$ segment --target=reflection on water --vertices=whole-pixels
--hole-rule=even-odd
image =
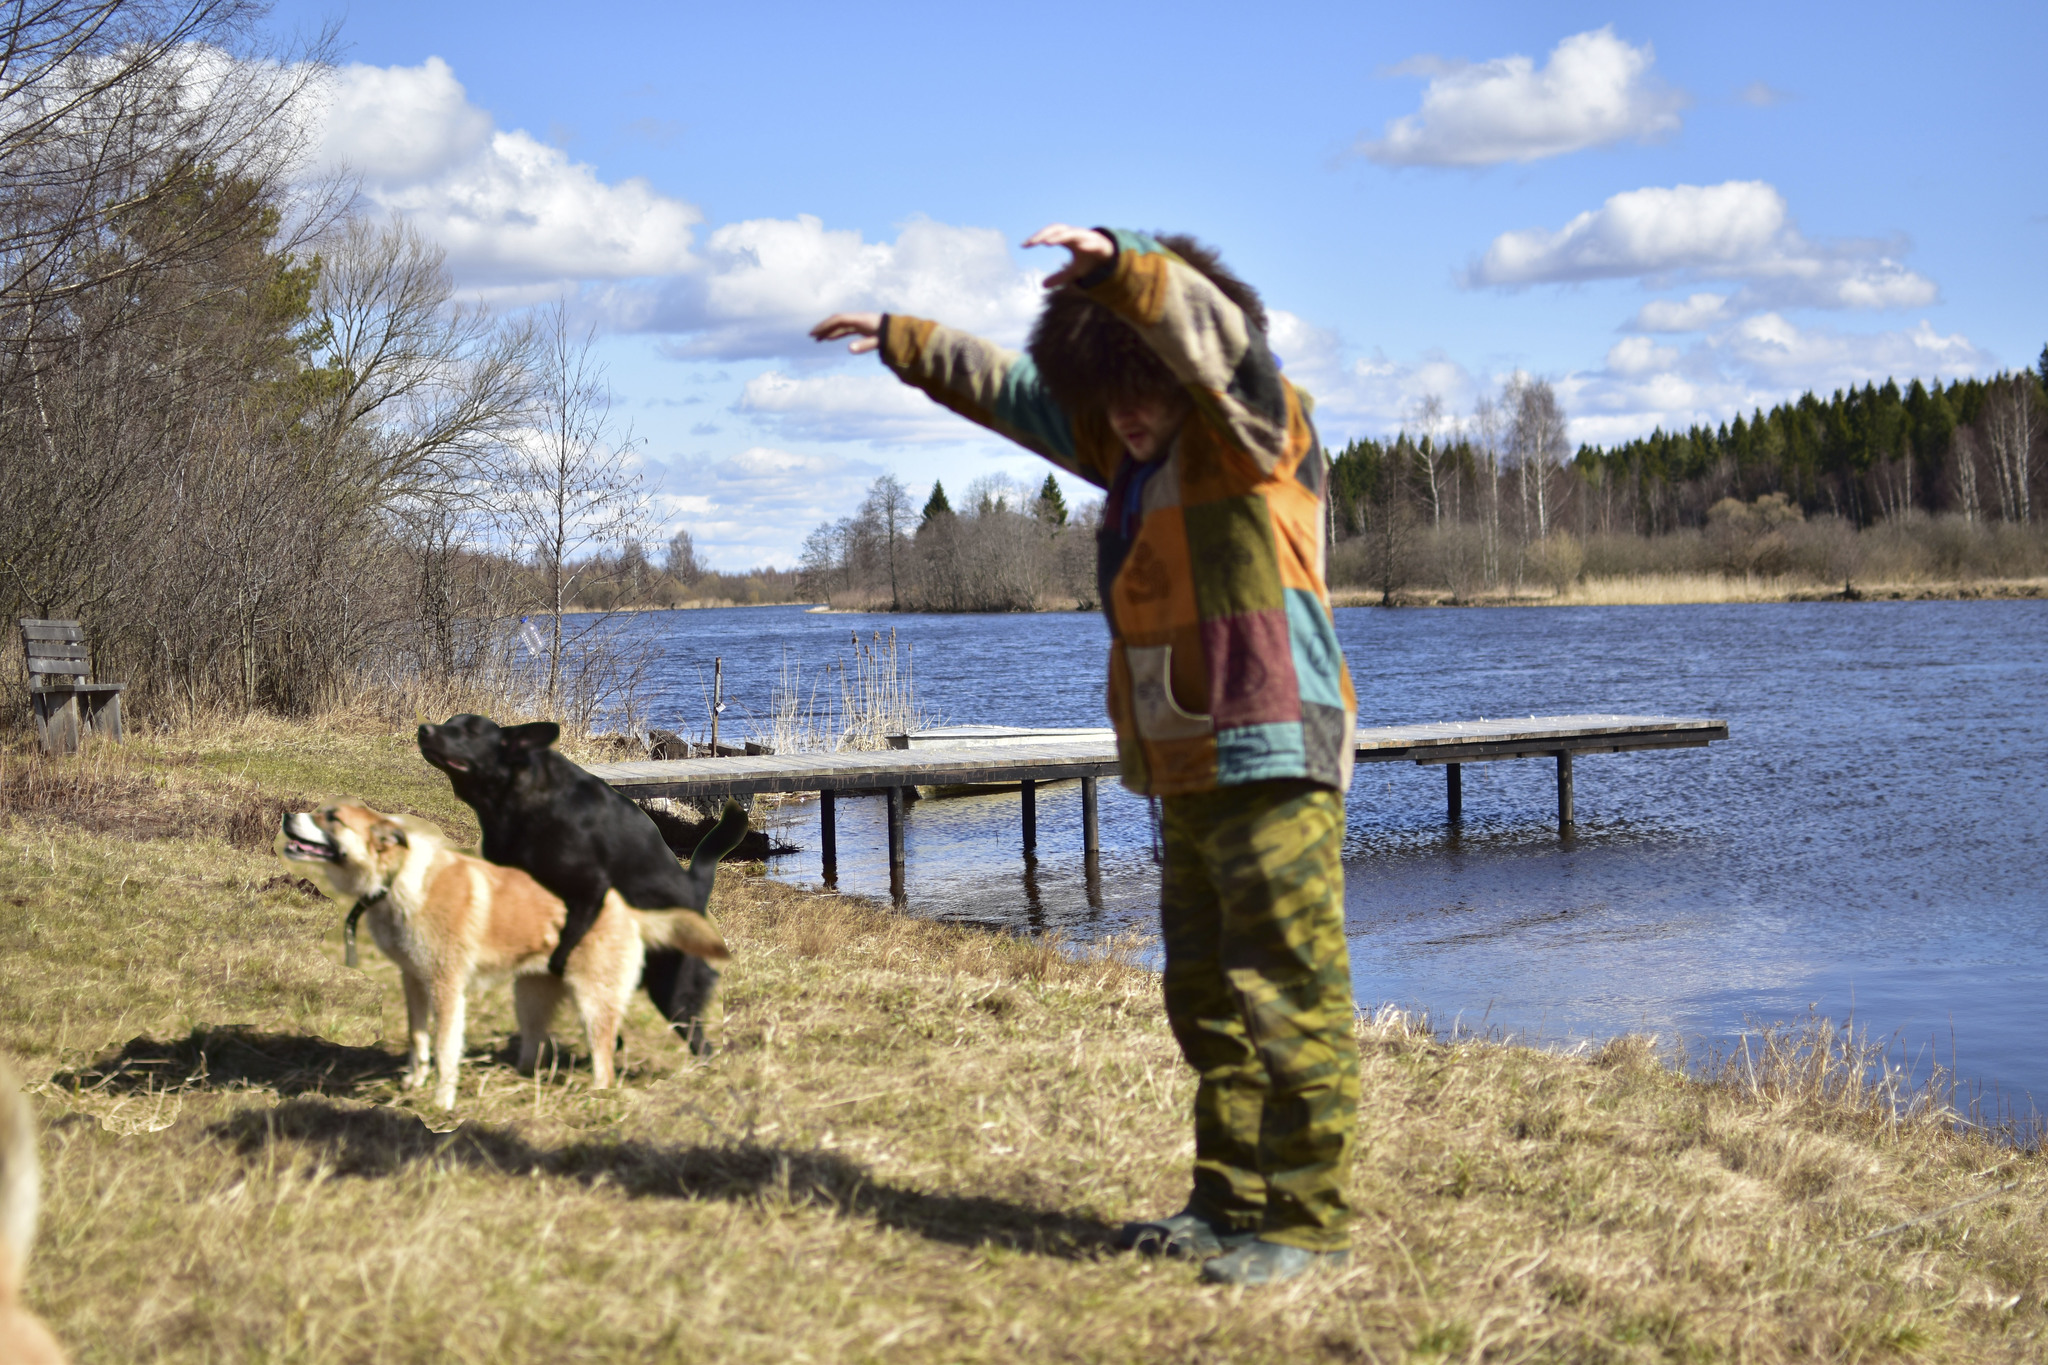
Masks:
[[[1912,1052],[1935,1040],[1965,1075],[2016,1099],[2048,1094],[2048,1061],[2033,1044],[2048,961],[2048,909],[2041,888],[2048,819],[2040,788],[2048,769],[2048,603],[1982,602],[1337,612],[1366,725],[1595,710],[1716,715],[1731,721],[1732,739],[1708,751],[1582,756],[1575,766],[1577,837],[1556,837],[1553,766],[1544,760],[1467,765],[1462,827],[1446,828],[1441,769],[1363,765],[1348,799],[1347,912],[1359,998],[1425,1008],[1433,1019],[1558,1039],[1640,1029],[1713,1038],[1752,1020],[1849,1013]],[[696,673],[722,654],[733,713],[763,712],[786,649],[817,677],[854,630],[890,629],[913,647],[919,696],[951,723],[1098,725],[1104,627],[1093,615],[860,617],[769,608],[648,615],[632,626],[660,643],[665,694],[654,723],[702,724]],[[909,904],[915,913],[1092,935],[1151,923],[1156,885],[1146,804],[1103,782],[1100,890],[1092,897],[1081,855],[1079,783],[1040,787],[1038,858],[1024,860],[1014,792],[916,803],[907,818]],[[878,798],[839,802],[840,886],[863,894],[888,894],[884,813]],[[796,806],[784,817],[803,852],[780,861],[775,875],[817,883],[815,806]]]

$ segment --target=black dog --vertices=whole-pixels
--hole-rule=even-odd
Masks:
[[[476,811],[482,830],[482,852],[488,860],[524,869],[567,905],[566,922],[548,967],[559,977],[570,953],[596,919],[608,891],[615,889],[630,906],[647,910],[682,908],[705,912],[718,862],[745,835],[748,821],[735,802],[728,801],[719,820],[683,868],[647,814],[607,784],[585,772],[550,747],[559,736],[559,726],[545,721],[504,729],[482,716],[460,713],[439,726],[420,725],[417,742],[427,762],[449,774],[455,793]],[[695,1053],[705,1052],[702,1017],[720,975],[710,964],[672,949],[649,950],[642,983],[651,999]]]

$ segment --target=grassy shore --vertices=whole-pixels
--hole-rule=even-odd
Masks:
[[[1119,1221],[1175,1208],[1184,1189],[1189,1093],[1149,975],[1122,956],[935,925],[726,869],[713,904],[735,948],[715,1057],[691,1060],[639,1000],[627,1030],[623,1090],[592,1092],[580,1039],[565,1035],[561,1064],[527,1080],[510,1067],[508,992],[475,1002],[459,1108],[445,1117],[398,1087],[403,1017],[395,971],[371,948],[359,973],[340,966],[338,912],[289,883],[264,849],[274,812],[320,794],[351,794],[475,831],[402,734],[260,723],[48,761],[14,750],[0,756],[0,1046],[27,1078],[40,1119],[48,1189],[28,1296],[81,1362],[350,1361],[1718,1361],[2039,1360],[2048,1349],[2047,1161],[1866,1088],[1854,1046],[1820,1027],[1758,1047],[1718,1078],[1678,1075],[1640,1038],[1578,1056],[1428,1036],[1391,1015],[1358,1026],[1365,1060],[1352,1270],[1262,1293],[1203,1288],[1189,1267],[1136,1260],[1108,1249]]]

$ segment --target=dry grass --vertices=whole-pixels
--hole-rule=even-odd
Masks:
[[[1581,579],[1553,599],[1557,605],[1655,605],[1736,602],[1788,601],[1795,591],[1816,587],[1810,580],[1801,578],[1680,573],[1631,575]]]
[[[63,767],[10,755],[10,791],[42,792],[0,817],[0,1045],[36,1083],[49,1195],[29,1296],[81,1361],[1191,1360],[1697,1361],[2034,1360],[2043,1355],[2048,1163],[1888,1095],[1853,1043],[1817,1027],[1760,1040],[1710,1081],[1676,1075],[1638,1038],[1583,1058],[1416,1033],[1393,1015],[1362,1025],[1365,1100],[1354,1180],[1359,1258],[1347,1274],[1257,1294],[1204,1289],[1189,1268],[1117,1256],[1107,1242],[1121,1219],[1174,1208],[1184,1190],[1189,1090],[1147,974],[1126,960],[906,919],[859,902],[798,892],[727,868],[714,903],[736,952],[715,1057],[691,1060],[636,1001],[620,1091],[591,1092],[583,1058],[529,1080],[510,1069],[505,992],[476,1001],[460,1107],[446,1121],[397,1086],[402,1014],[394,971],[373,951],[360,974],[339,968],[338,913],[289,884],[265,856],[187,814],[170,838],[72,824]],[[77,780],[146,809],[134,785],[153,776],[187,813],[314,789],[351,791],[448,819],[422,766],[388,735],[288,735],[256,727],[194,747],[77,761]]]

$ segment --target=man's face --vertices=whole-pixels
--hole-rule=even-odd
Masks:
[[[1117,400],[1109,405],[1108,418],[1113,431],[1125,445],[1134,459],[1142,463],[1156,458],[1164,452],[1186,414],[1186,403],[1155,396]]]

